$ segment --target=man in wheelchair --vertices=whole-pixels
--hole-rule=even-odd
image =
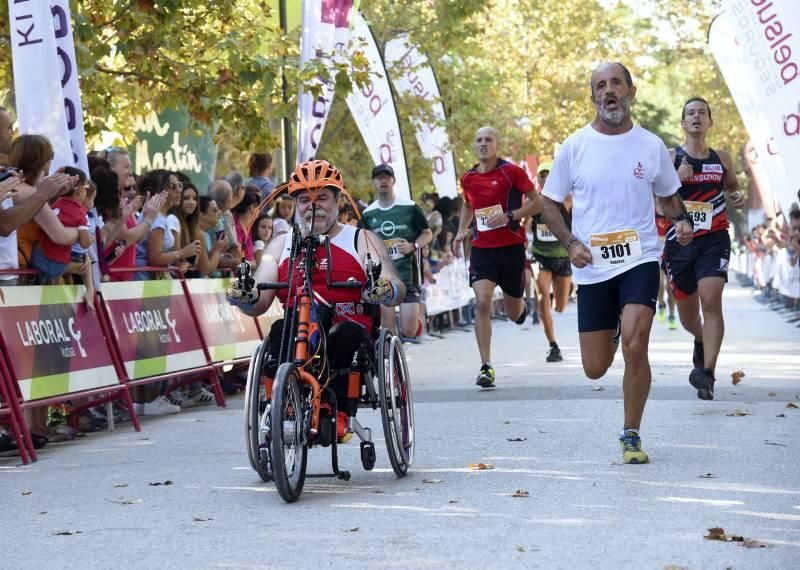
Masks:
[[[243,286],[240,279],[232,279],[228,294],[229,302],[251,317],[267,312],[276,295],[285,308],[293,309],[296,294],[288,289],[258,291],[257,283],[300,282],[301,258],[292,249],[294,232],[299,229],[302,236],[328,236],[331,257],[322,245],[317,246],[311,282],[313,290],[312,311],[319,328],[317,339],[312,334],[309,354],[316,354],[322,369],[326,366],[339,408],[337,412],[337,439],[346,443],[351,437],[349,417],[355,416],[358,398],[349,388],[349,371],[355,355],[362,346],[374,346],[374,335],[380,324],[380,313],[376,305],[392,307],[401,304],[405,296],[405,286],[396,272],[382,240],[370,231],[338,223],[338,196],[344,189],[343,179],[337,169],[324,160],[313,160],[299,165],[291,175],[287,185],[288,194],[296,201],[295,225],[289,233],[279,236],[270,242],[252,279]],[[295,333],[281,319],[273,324],[269,337],[269,355],[264,372],[269,377],[273,377],[284,353]],[[327,288],[329,265],[332,282],[354,281],[365,284],[364,288]]]

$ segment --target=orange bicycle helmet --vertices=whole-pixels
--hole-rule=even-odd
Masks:
[[[310,191],[316,198],[316,192],[321,189],[327,187],[337,191],[345,191],[344,184],[341,174],[335,167],[325,160],[311,160],[298,165],[289,177],[288,186],[288,192],[291,197],[302,191]]]

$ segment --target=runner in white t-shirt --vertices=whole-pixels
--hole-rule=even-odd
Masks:
[[[596,119],[572,135],[561,146],[544,189],[544,218],[549,228],[567,248],[574,270],[574,279],[578,286],[578,313],[580,341],[584,371],[591,380],[601,378],[612,364],[621,333],[625,366],[623,385],[625,417],[620,439],[624,463],[644,463],[648,461],[638,433],[651,381],[648,353],[649,336],[656,305],[661,249],[653,215],[655,194],[665,215],[673,219],[681,245],[691,242],[693,225],[677,192],[681,185],[664,144],[658,137],[632,123],[630,107],[636,93],[629,71],[620,63],[604,63],[595,69],[591,77],[592,101],[596,108]],[[559,207],[570,193],[573,197],[572,232],[564,223]]]

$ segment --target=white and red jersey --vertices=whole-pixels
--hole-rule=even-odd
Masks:
[[[330,240],[330,260],[324,247],[318,246],[315,253],[316,260],[312,277],[313,301],[330,307],[334,323],[347,320],[355,322],[369,330],[372,326],[373,321],[361,299],[361,288],[347,289],[327,289],[327,276],[328,262],[331,267],[331,278],[333,282],[343,282],[352,279],[365,284],[367,277],[363,264],[357,249],[357,241],[361,230],[353,226],[339,224],[340,231]],[[279,261],[278,282],[288,282],[293,229],[285,235],[286,241]],[[302,253],[296,260],[293,278],[293,286],[300,284],[300,269],[302,262]],[[286,306],[289,291],[285,289],[277,290],[277,298]]]

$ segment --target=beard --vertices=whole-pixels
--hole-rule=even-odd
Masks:
[[[631,99],[629,96],[623,97],[618,100],[618,109],[611,111],[605,108],[605,105],[601,103],[596,105],[599,117],[606,123],[611,126],[617,127],[621,125],[629,113],[631,105]]]
[[[328,231],[336,220],[335,218],[331,221],[327,213],[321,209],[316,209],[313,217],[311,212],[309,212],[300,219],[300,228],[303,236],[316,235],[322,235]]]

